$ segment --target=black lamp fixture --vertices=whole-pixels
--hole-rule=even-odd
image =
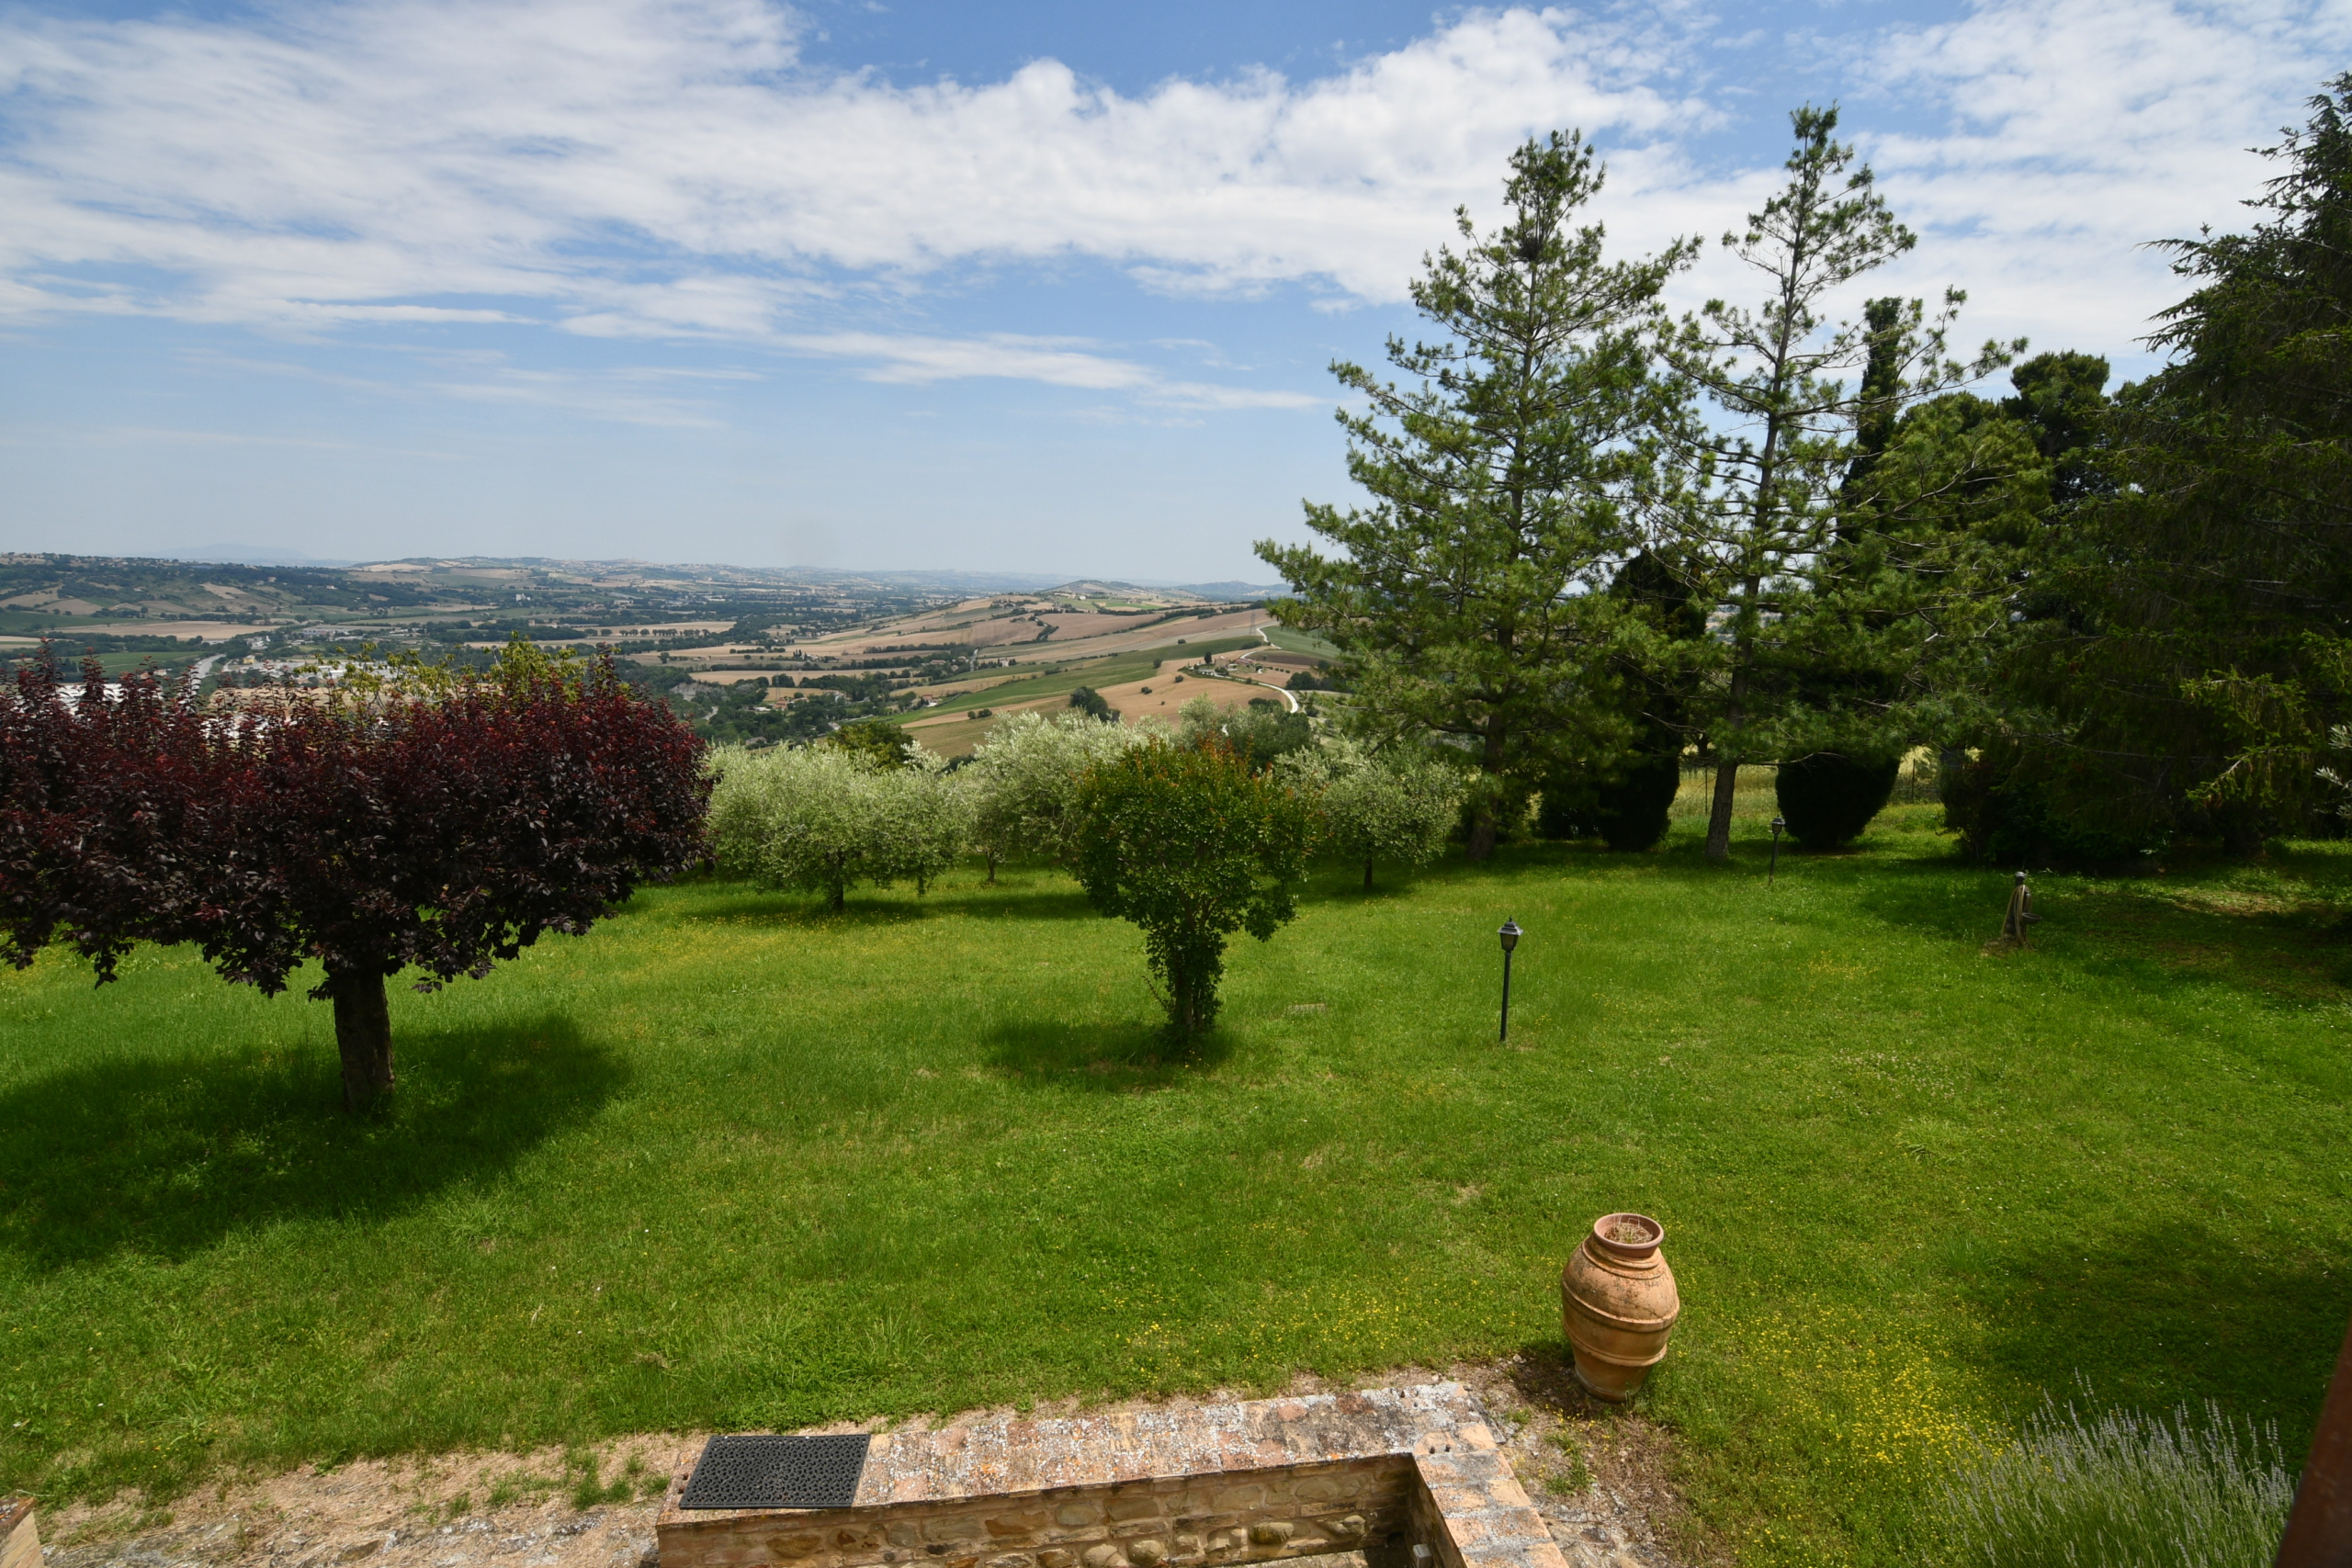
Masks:
[[[1772,836],[1771,856],[1768,871],[1768,886],[1772,885],[1776,877],[1778,843],[1786,825],[1784,817],[1776,814],[1770,824]]]
[[[1507,918],[1506,921],[1498,932],[1503,954],[1503,979],[1499,1042],[1507,1043],[1511,955],[1522,933],[1514,921]]]

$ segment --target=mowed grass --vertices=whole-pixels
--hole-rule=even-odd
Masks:
[[[2102,1398],[2154,1409],[2201,1399],[2281,1427],[2299,1457],[2352,1302],[2352,1150],[2341,848],[2291,845],[2253,868],[2177,862],[2140,881],[2039,877],[2037,951],[1987,953],[2009,878],[1954,864],[1928,807],[1890,811],[1856,854],[1782,857],[1778,886],[1765,886],[1764,795],[1747,797],[1732,868],[1705,864],[1691,821],[1650,856],[1532,844],[1356,892],[1351,868],[1318,871],[1295,924],[1232,952],[1224,1031],[1197,1061],[1161,1060],[1136,937],[1047,870],[959,874],[930,895],[859,893],[837,918],[811,900],[712,880],[651,892],[585,939],[550,940],[486,980],[394,998],[401,1089],[388,1116],[340,1116],[328,1009],[223,986],[187,953],[141,951],[107,988],[57,954],[0,985],[0,1483],[58,1499],[133,1483],[168,1493],[219,1464],[270,1466],[379,1452],[586,1440],[627,1430],[771,1427],[1049,1398],[1277,1385],[1302,1368],[1340,1380],[1512,1352],[1561,1355],[1556,1272],[1595,1214],[1633,1208],[1662,1218],[1687,1316],[1644,1404],[1678,1432],[1684,1484],[1747,1563],[1893,1562],[1914,1528],[1916,1498],[1965,1443],[2087,1376]],[[1521,923],[1510,1045],[1495,1041],[1498,923]]]

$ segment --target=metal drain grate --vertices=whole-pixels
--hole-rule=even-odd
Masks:
[[[710,1438],[678,1503],[682,1509],[787,1508],[829,1508],[852,1506],[871,1439],[867,1433],[818,1436],[733,1435]]]

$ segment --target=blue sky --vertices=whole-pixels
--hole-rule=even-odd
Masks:
[[[1459,202],[1490,213],[1508,150],[1531,131],[1581,126],[1611,164],[1600,215],[1625,252],[1724,231],[1770,190],[1794,104],[1835,99],[1920,248],[1870,291],[1970,289],[1962,333],[2106,352],[2127,375],[2148,368],[2133,340],[2178,288],[2141,241],[2241,222],[2267,143],[2324,78],[2352,64],[2352,0],[2007,0],[1442,9],[1391,4],[1128,6],[826,0],[305,0],[300,5],[157,5],[0,6],[0,547],[162,553],[227,542],[334,558],[522,554],[876,569],[960,568],[1166,580],[1264,579],[1250,542],[1301,536],[1300,499],[1346,496],[1329,363],[1413,329],[1403,288]],[[1747,289],[1713,245],[1676,303]]]

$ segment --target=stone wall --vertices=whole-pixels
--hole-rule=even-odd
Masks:
[[[677,1506],[696,1454],[683,1455],[657,1525],[662,1568],[876,1568],[892,1564],[936,1564],[938,1568],[1211,1568],[1362,1549],[1376,1568],[1411,1564],[1416,1542],[1438,1553],[1440,1568],[1565,1568],[1466,1393],[1457,1383],[1042,1420],[999,1420],[875,1437],[853,1506],[820,1510],[683,1510]]]
[[[1408,1529],[1409,1460],[1350,1461],[1295,1468],[826,1510],[737,1512],[727,1520],[662,1525],[662,1568],[867,1568],[876,1564],[922,1563],[944,1568],[1155,1568],[1261,1562],[1383,1543]]]

